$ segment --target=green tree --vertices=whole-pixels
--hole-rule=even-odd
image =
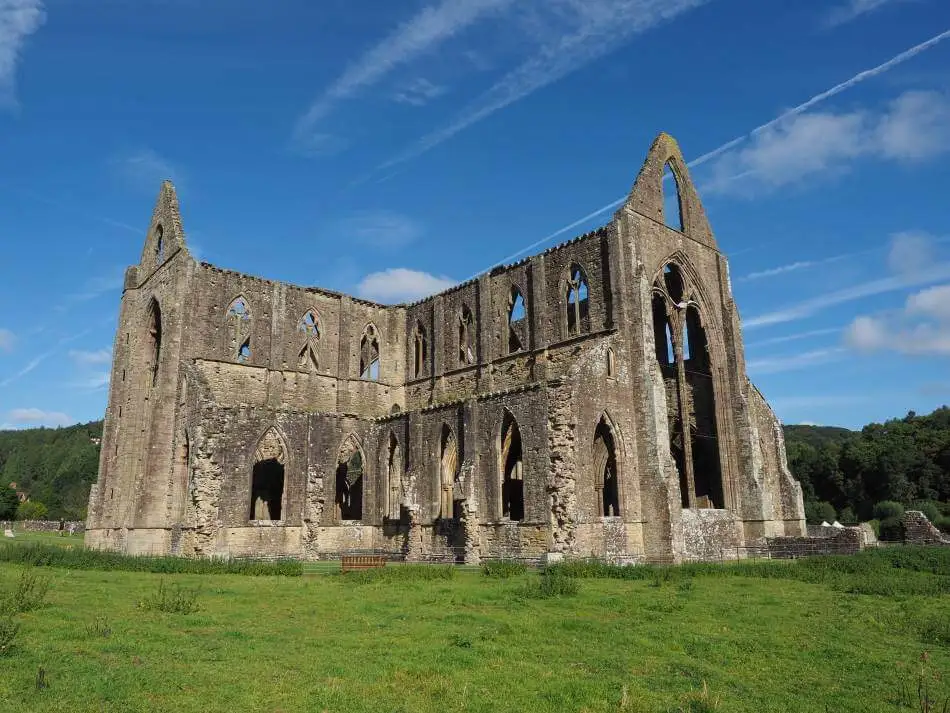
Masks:
[[[0,520],[11,520],[15,518],[19,502],[17,496],[15,489],[0,485]]]
[[[46,518],[48,510],[45,504],[38,501],[29,500],[19,504],[16,515],[17,520],[42,520]]]

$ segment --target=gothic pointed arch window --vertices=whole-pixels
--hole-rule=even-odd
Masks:
[[[303,339],[303,343],[298,354],[298,367],[314,371],[319,370],[319,345],[321,337],[321,330],[319,318],[314,310],[308,310],[301,319],[297,328]]]
[[[664,167],[664,173],[662,181],[664,223],[668,227],[684,233],[684,226],[682,206],[682,198],[678,180],[671,164],[668,160]]]
[[[254,452],[254,464],[252,469],[250,507],[249,519],[253,521],[282,520],[283,508],[285,477],[285,469],[287,458],[287,450],[279,433],[271,427],[260,439]]]
[[[428,356],[428,346],[426,329],[421,322],[417,321],[413,330],[413,377],[418,378],[425,375]]]
[[[161,223],[157,223],[154,230],[155,242],[155,246],[156,264],[159,265],[163,263],[165,254],[165,247],[163,231],[163,227]]]
[[[575,336],[590,331],[589,302],[589,290],[587,281],[583,271],[577,264],[571,266],[566,287],[566,323],[568,336]]]
[[[471,311],[467,305],[463,305],[459,314],[458,329],[458,335],[459,351],[458,356],[460,365],[470,365],[475,363],[474,332],[474,319]]]
[[[449,426],[444,424],[442,429],[440,441],[439,494],[439,516],[443,519],[451,519],[456,515],[454,505],[459,487],[458,479],[459,473],[459,455],[458,442],[454,432]]]
[[[362,519],[363,512],[364,472],[364,458],[358,442],[352,437],[348,437],[344,442],[339,455],[336,476],[336,495],[335,499],[338,519],[342,521],[358,521]]]
[[[616,517],[621,516],[617,450],[617,446],[614,432],[605,414],[600,420],[595,430],[592,461],[594,465],[595,498],[599,517]]]
[[[365,380],[378,381],[380,373],[380,356],[379,341],[375,326],[369,323],[364,330],[360,344],[360,361],[359,366],[360,378]]]
[[[388,497],[387,516],[393,520],[399,520],[400,514],[402,495],[402,454],[399,442],[394,433],[390,431],[389,438],[387,462]]]
[[[709,508],[720,509],[725,507],[725,493],[719,448],[715,390],[709,347],[696,289],[677,264],[670,262],[658,274],[653,286],[653,310],[655,349],[665,387],[671,455],[678,472],[682,506],[686,508]]]
[[[501,509],[502,517],[515,521],[524,520],[525,510],[523,461],[523,447],[521,435],[517,422],[513,415],[506,409],[503,414],[500,436],[499,460],[500,476]]]
[[[252,312],[246,299],[242,296],[238,296],[230,304],[226,313],[227,329],[229,336],[229,342],[232,358],[241,363],[247,362],[251,356],[251,334]]]
[[[525,300],[518,288],[513,286],[510,293],[507,312],[508,322],[508,336],[507,345],[509,355],[524,350],[527,345],[527,316]]]
[[[150,303],[147,315],[147,329],[146,333],[148,376],[147,383],[148,390],[157,385],[161,359],[162,337],[162,322],[161,309],[157,300],[153,298]]]

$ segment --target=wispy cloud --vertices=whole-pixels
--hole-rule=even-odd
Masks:
[[[815,174],[837,175],[849,169],[852,162],[864,158],[881,160],[914,161],[936,157],[950,150],[950,99],[938,92],[908,91],[893,101],[881,112],[863,110],[843,113],[812,113],[796,115],[755,135],[748,146],[722,156],[715,165],[711,182],[703,188],[707,192],[750,194],[799,182]],[[755,180],[736,181],[739,176]]]
[[[124,283],[124,268],[115,265],[108,273],[89,278],[84,281],[78,292],[68,294],[63,298],[63,302],[53,309],[60,311],[77,302],[85,302],[96,298],[108,292],[120,290]]]
[[[294,134],[297,141],[313,150],[315,139],[318,144],[333,144],[339,140],[316,128],[320,121],[324,119],[342,102],[352,98],[378,83],[399,67],[435,49],[470,26],[510,4],[513,0],[444,0],[439,5],[426,7],[350,65],[311,105],[306,113],[297,123]]]
[[[378,210],[369,210],[359,212],[340,221],[333,229],[336,239],[352,240],[371,247],[380,248],[402,248],[417,240],[423,233],[422,225],[406,216],[392,211]]]
[[[923,290],[909,296],[902,310],[896,313],[860,316],[854,320],[845,333],[845,343],[858,351],[868,352],[889,351],[907,355],[927,355],[950,356],[950,283]]]
[[[37,408],[16,408],[8,412],[6,420],[13,424],[20,426],[65,426],[75,423],[74,419],[65,413],[56,411],[47,411]]]
[[[809,268],[813,267],[819,263],[816,261],[798,261],[775,267],[750,273],[740,278],[741,281],[747,281],[765,278]]]
[[[364,298],[387,303],[411,302],[442,291],[457,283],[447,276],[437,276],[424,272],[401,268],[391,268],[386,270],[367,275],[357,286],[358,294]]]
[[[825,336],[841,332],[841,328],[833,327],[806,331],[747,343],[745,345],[746,350],[772,345],[813,338],[820,336]]]
[[[826,14],[824,22],[825,27],[832,28],[852,21],[864,15],[880,8],[887,4],[893,3],[895,0],[848,0],[848,2],[833,8]]]
[[[902,52],[888,60],[874,67],[860,72],[848,79],[816,95],[752,130],[725,143],[688,162],[689,168],[694,168],[710,161],[743,143],[757,134],[785,121],[863,82],[885,73],[937,45],[950,37],[950,30],[946,30]],[[598,217],[617,208],[625,202],[628,196],[625,194],[562,227],[498,262],[508,262],[568,232],[588,223]]]
[[[433,84],[432,82],[422,77],[418,77],[398,90],[393,97],[395,101],[414,106],[423,106],[446,92],[446,87]]]
[[[113,164],[120,176],[142,190],[157,193],[162,181],[171,180],[175,182],[180,190],[183,177],[181,171],[174,166],[169,160],[150,148],[142,148],[118,156],[113,160]]]
[[[788,322],[808,317],[829,307],[886,293],[941,282],[950,278],[950,262],[931,262],[918,270],[907,272],[900,272],[814,297],[775,311],[742,321],[745,330]],[[909,238],[916,241],[922,233],[897,233],[892,240],[891,255],[905,251],[903,245]],[[894,267],[894,261],[889,255],[889,266]],[[931,237],[928,244],[935,242]]]
[[[7,352],[12,351],[16,338],[13,332],[7,329],[0,328],[0,352]]]
[[[94,350],[96,351],[74,350],[69,350],[69,356],[74,362],[80,365],[98,365],[110,363],[112,358],[111,350],[106,349]]]
[[[807,368],[837,360],[843,357],[847,350],[841,347],[833,347],[788,355],[749,360],[746,365],[749,374],[763,374],[778,373]]]
[[[41,0],[0,0],[0,107],[16,107],[16,70],[26,39],[40,28],[45,21],[46,15]]]
[[[85,391],[98,391],[103,390],[108,387],[110,381],[111,375],[109,371],[99,371],[70,384],[75,388]]]
[[[31,372],[50,357],[60,352],[62,346],[75,341],[83,337],[90,332],[87,329],[60,339],[54,347],[41,353],[30,360],[26,365],[16,372],[11,375],[0,380],[0,388],[4,388],[17,381]]]
[[[581,2],[560,0],[551,4],[558,21],[540,28],[540,45],[538,51],[504,76],[474,101],[449,124],[423,137],[404,151],[376,167],[372,175],[419,156],[483,119],[617,49],[635,35],[641,34],[707,1],[697,0],[588,0]]]

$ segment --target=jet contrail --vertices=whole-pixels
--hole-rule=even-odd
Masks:
[[[860,72],[849,79],[834,86],[829,89],[814,96],[803,103],[786,111],[773,119],[687,163],[690,168],[701,165],[733,148],[741,143],[787,119],[802,113],[812,107],[866,80],[881,74],[927,50],[950,37],[950,28],[933,37],[910,48],[877,66]],[[617,207],[626,201],[628,194],[626,194],[505,258],[494,265],[506,263],[601,214],[605,213]]]

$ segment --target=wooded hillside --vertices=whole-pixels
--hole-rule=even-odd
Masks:
[[[843,428],[793,425],[784,427],[790,469],[802,483],[810,520],[835,517],[846,523],[874,518],[876,505],[887,500],[910,506],[925,501],[950,503],[950,408],[944,407],[922,417],[911,412],[903,418],[867,425],[859,432]],[[49,518],[84,518],[90,485],[96,480],[102,421],[95,422],[56,429],[42,428],[0,432],[0,469],[3,485],[15,482],[18,490],[28,493],[31,499],[46,504]],[[941,510],[940,506],[927,506],[930,516]]]

